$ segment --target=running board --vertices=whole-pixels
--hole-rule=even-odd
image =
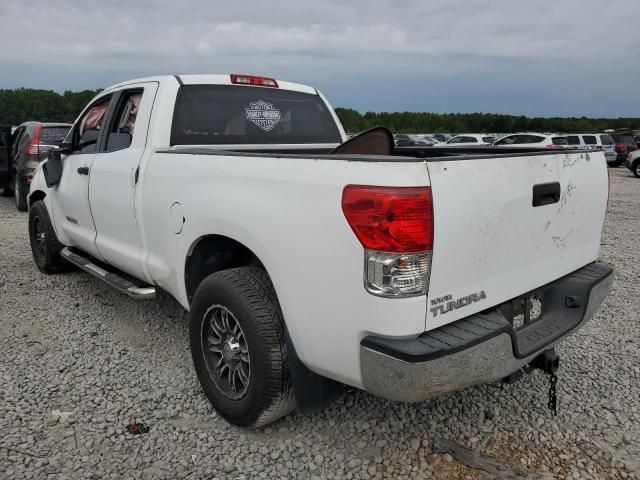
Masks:
[[[156,289],[152,286],[138,286],[125,278],[115,273],[109,272],[95,264],[87,258],[65,247],[61,252],[61,256],[67,261],[106,283],[107,284],[132,298],[142,300],[155,298],[156,294]]]

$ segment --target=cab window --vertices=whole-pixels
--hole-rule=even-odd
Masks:
[[[105,151],[110,152],[125,149],[131,145],[136,124],[137,116],[144,90],[138,89],[123,92],[118,103],[116,113],[110,126]]]
[[[87,109],[83,116],[78,123],[78,128],[74,135],[76,139],[74,142],[74,152],[81,153],[92,153],[96,152],[98,139],[110,104],[111,96],[100,99]]]

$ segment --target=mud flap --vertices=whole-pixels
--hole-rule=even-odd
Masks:
[[[308,369],[301,361],[298,356],[288,331],[285,329],[287,347],[288,351],[288,360],[293,386],[297,409],[300,413],[305,414],[314,413],[320,411],[337,399],[341,395],[345,392],[343,384],[317,374]]]

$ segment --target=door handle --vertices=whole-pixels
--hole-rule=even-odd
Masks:
[[[561,188],[559,182],[547,183],[537,184],[533,186],[532,206],[535,207],[556,203],[559,201]]]
[[[87,166],[80,166],[82,167],[78,167],[77,172],[78,174],[83,175],[88,175],[89,173],[89,167]]]

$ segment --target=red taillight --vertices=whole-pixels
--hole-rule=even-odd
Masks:
[[[231,84],[238,84],[267,87],[278,88],[278,85],[275,79],[265,77],[249,75],[231,74]]]
[[[24,153],[27,155],[35,155],[35,156],[39,155],[39,142],[40,142],[39,138],[41,133],[42,127],[43,126],[39,125],[35,129],[33,138],[30,144],[26,148]]]
[[[433,210],[432,193],[430,187],[388,187],[349,185],[343,190],[342,203],[343,213],[355,234],[365,249],[397,253],[423,252],[433,249]]]
[[[627,146],[625,143],[615,144],[615,149],[616,153],[626,153],[627,151]]]

